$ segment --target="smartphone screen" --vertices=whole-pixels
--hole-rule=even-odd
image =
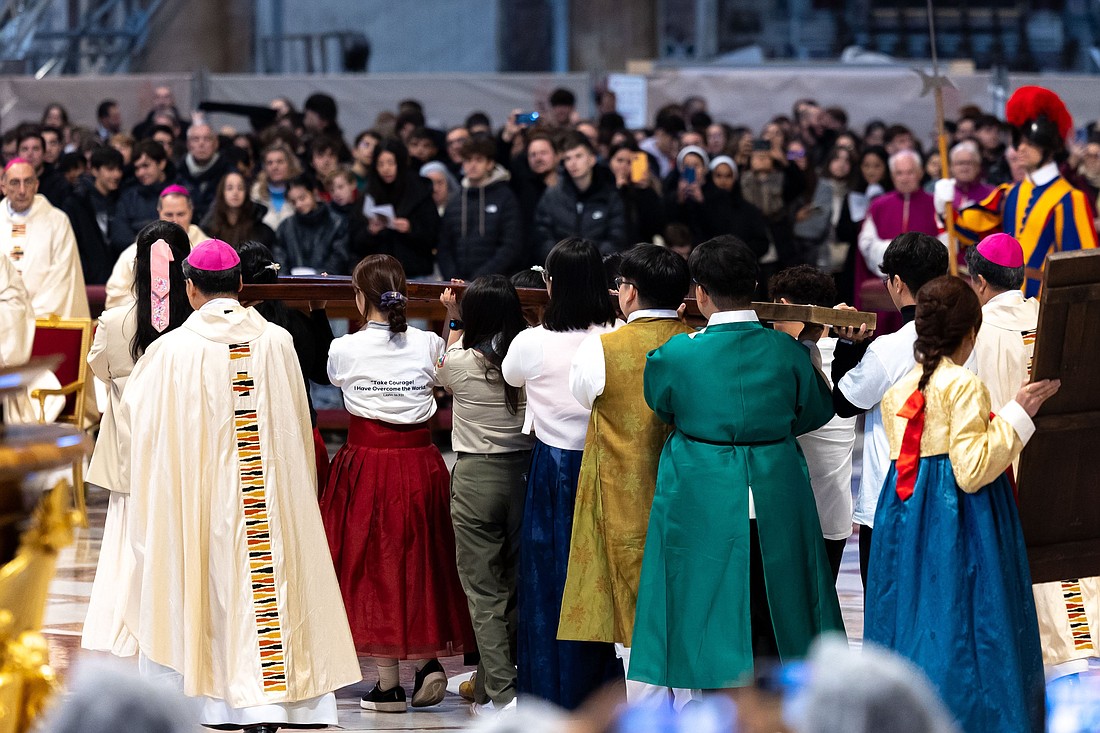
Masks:
[[[691,167],[687,167],[683,172],[683,178],[688,185],[696,183],[696,173],[695,168]]]
[[[636,152],[632,154],[631,165],[631,181],[634,183],[641,183],[648,177],[649,167],[649,163],[647,154],[643,152]]]

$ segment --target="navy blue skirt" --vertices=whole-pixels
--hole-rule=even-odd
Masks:
[[[576,491],[583,452],[554,448],[536,440],[528,480],[521,534],[517,591],[518,595],[517,686],[519,693],[539,697],[567,709],[576,709],[591,694],[610,681],[623,678],[623,669],[611,643],[560,641],[556,638],[568,563]]]
[[[1025,546],[1011,486],[1004,474],[972,495],[959,490],[947,455],[921,457],[913,495],[904,502],[896,494],[897,471],[893,465],[884,484],[876,513],[868,579],[864,639],[902,654],[924,670],[965,733],[1000,731],[1039,733],[1044,730],[1044,676],[1040,642]]]

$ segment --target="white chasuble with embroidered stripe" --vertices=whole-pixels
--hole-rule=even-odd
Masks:
[[[207,303],[178,329],[158,339],[138,362],[122,398],[121,418],[130,424],[129,475],[124,477],[131,494],[131,537],[138,563],[127,600],[126,623],[147,659],[182,674],[185,694],[218,698],[235,708],[308,700],[361,680],[360,671],[318,509],[313,444],[304,383],[290,334],[234,300],[218,299]]]

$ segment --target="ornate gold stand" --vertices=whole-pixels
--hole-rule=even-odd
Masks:
[[[71,486],[64,479],[38,500],[25,500],[23,485],[26,476],[34,472],[70,466],[90,449],[90,439],[77,428],[54,425],[0,425],[0,733],[23,733],[29,730],[57,686],[56,678],[49,664],[47,642],[41,633],[49,585],[54,575],[58,552],[72,542],[72,527],[81,522],[81,515],[71,507]],[[25,390],[28,382],[46,366],[41,361],[18,369],[0,369],[0,397]]]

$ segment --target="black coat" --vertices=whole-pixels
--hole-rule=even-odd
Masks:
[[[626,242],[628,246],[645,242],[652,243],[657,235],[663,236],[668,221],[665,204],[660,195],[653,188],[642,188],[629,183],[618,188],[624,207]]]
[[[571,236],[579,236],[595,243],[601,254],[606,255],[624,250],[626,243],[625,219],[622,200],[615,185],[614,177],[604,166],[593,167],[592,182],[584,192],[579,191],[572,179],[564,170],[559,170],[559,183],[545,192],[536,209],[535,225],[539,259],[544,261],[550,250],[560,241]]]
[[[273,252],[274,258],[290,275],[293,268],[304,267],[312,268],[319,273],[342,275],[350,274],[348,250],[348,222],[325,204],[318,204],[317,208],[305,215],[296,213],[281,223],[276,234],[276,244]]]
[[[431,181],[411,172],[405,181],[403,194],[398,201],[384,200],[382,196],[374,199],[376,204],[393,204],[396,218],[406,218],[410,224],[409,233],[401,233],[389,228],[368,236],[369,248],[373,251],[391,255],[398,259],[408,278],[431,276],[434,268],[434,252],[439,237],[440,219],[432,194]]]
[[[475,187],[464,185],[449,201],[443,216],[437,256],[438,265],[443,279],[460,278],[469,280],[485,274],[509,274],[519,267],[523,252],[519,205],[509,186],[509,174],[499,165],[491,175],[486,185]]]
[[[137,183],[121,191],[116,212],[116,224],[111,235],[111,245],[119,252],[135,242],[138,233],[146,226],[159,218],[157,206],[161,192],[172,182],[167,178],[163,181],[147,185]]]
[[[291,334],[294,347],[303,375],[311,423],[314,428],[317,424],[317,418],[310,390],[310,381],[323,386],[330,384],[327,374],[327,361],[329,348],[334,338],[326,311],[322,309],[310,311],[309,316],[299,310],[286,307],[281,301],[265,301],[256,306],[256,310],[269,321],[284,328]]]
[[[106,211],[109,235],[114,224],[117,193],[105,197],[96,190],[92,181],[82,177],[61,208],[69,217],[76,239],[85,282],[89,286],[106,284],[119,253],[109,246],[109,237],[104,235],[97,218],[97,211]]]
[[[702,187],[703,203],[691,199],[676,205],[675,219],[687,225],[691,231],[693,243],[697,244],[717,236],[732,234],[742,240],[759,258],[767,253],[769,245],[768,223],[760,210],[742,197],[738,188],[730,192],[724,191],[708,181]]]
[[[39,186],[38,191],[54,206],[60,209],[75,189],[62,173],[54,165],[46,164],[39,178]]]
[[[511,179],[510,184],[519,204],[523,252],[518,267],[522,268],[534,264],[543,264],[537,259],[540,246],[535,233],[535,212],[539,202],[547,189],[545,179],[531,171],[525,154],[513,158],[510,167]]]

